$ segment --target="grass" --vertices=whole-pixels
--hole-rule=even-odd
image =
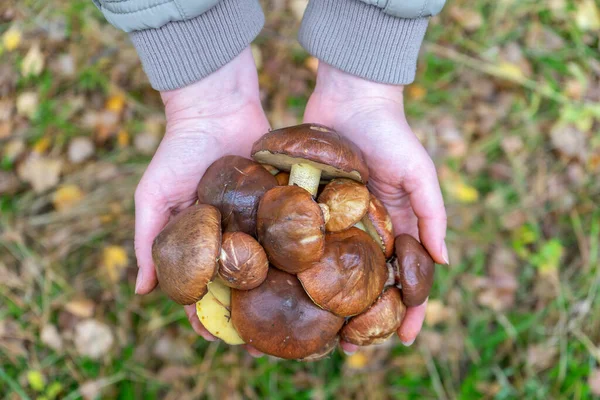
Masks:
[[[82,122],[86,111],[102,112],[109,97],[120,91],[128,92],[119,122],[132,140],[121,146],[113,133],[97,145],[95,156],[82,167],[64,169],[60,183],[75,184],[85,192],[85,198],[66,212],[57,212],[52,203],[54,189],[35,194],[27,184],[10,194],[0,192],[0,343],[0,399],[76,399],[81,398],[154,399],[223,398],[316,399],[342,398],[395,399],[600,399],[589,381],[600,364],[600,243],[600,181],[600,101],[598,33],[579,27],[576,16],[582,2],[571,1],[506,3],[488,0],[451,2],[430,24],[415,84],[407,89],[406,107],[410,122],[438,165],[449,216],[450,269],[439,266],[424,332],[413,346],[406,349],[396,341],[347,357],[337,352],[327,360],[306,364],[265,358],[254,360],[239,349],[201,341],[190,330],[183,311],[158,293],[142,298],[132,295],[136,269],[133,254],[133,190],[149,158],[132,145],[133,138],[148,129],[145,123],[161,113],[159,97],[146,84],[126,38],[107,25],[90,2],[32,1],[3,3],[0,10],[14,10],[14,21],[0,21],[0,36],[14,24],[23,31],[22,44],[13,52],[3,50],[1,66],[13,70],[16,86],[5,93],[11,103],[24,91],[37,91],[40,104],[31,119],[12,113],[12,136],[0,137],[2,147],[17,136],[25,139],[27,152],[44,136],[51,140],[43,156],[64,158],[70,141],[75,135],[97,138],[98,132]],[[271,120],[299,119],[315,79],[305,65],[308,55],[292,42],[298,22],[289,10],[264,1],[269,17],[265,31],[257,41],[263,60],[275,63],[284,78],[302,79],[304,92],[292,91],[260,69],[266,107]],[[99,360],[87,357],[75,346],[77,322],[90,318],[110,326],[115,343]],[[30,45],[38,39],[46,58],[46,71],[35,77],[20,77],[18,68]],[[117,280],[111,280],[102,251],[109,244],[125,248],[129,262],[116,268]],[[58,54],[71,54],[78,72],[66,77],[49,68]],[[55,40],[35,34],[40,27],[58,21],[65,22],[64,35]],[[14,175],[23,159],[2,157],[1,170]],[[557,50],[549,50],[543,35],[532,39],[537,28],[564,44]],[[475,28],[457,19],[470,10],[482,18]],[[43,331],[56,326],[63,346],[53,346]],[[574,135],[567,127],[577,129],[582,145],[559,139]],[[83,108],[70,109],[74,99],[83,99]],[[82,297],[92,305],[73,310]]]

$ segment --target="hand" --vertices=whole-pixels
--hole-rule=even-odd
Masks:
[[[161,96],[164,103],[167,123],[166,132],[153,158],[143,176],[135,192],[135,251],[139,268],[135,290],[136,294],[146,294],[152,291],[158,283],[151,250],[153,241],[172,215],[192,205],[197,200],[196,188],[206,169],[218,158],[231,154],[249,157],[252,144],[270,128],[260,102],[257,73],[251,52],[248,47],[237,57],[214,73],[200,81],[180,89],[162,92]],[[197,317],[194,305],[184,307],[193,329],[207,340],[217,340],[201,324]],[[246,347],[251,355],[261,355],[253,347]]]
[[[304,117],[304,122],[319,123],[331,127],[350,139],[362,150],[370,169],[369,188],[386,206],[390,214],[396,234],[407,233],[419,238],[435,261],[441,264],[448,264],[448,255],[445,243],[446,225],[446,214],[434,164],[428,154],[410,128],[405,118],[403,106],[403,87],[372,82],[347,74],[321,62],[318,69],[316,87],[308,102]],[[422,327],[427,303],[420,306],[408,309],[406,316],[397,333],[405,345],[412,344]],[[342,341],[342,347],[348,354],[356,351],[358,347]]]

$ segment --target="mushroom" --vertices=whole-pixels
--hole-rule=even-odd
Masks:
[[[362,183],[366,183],[369,175],[367,165],[359,148],[350,141],[329,128],[316,124],[304,124],[271,131],[254,143],[252,150],[252,157],[259,162],[275,166],[279,171],[290,171],[289,185],[301,186],[315,196],[317,192],[321,178],[330,179],[341,177],[355,180]]]
[[[264,193],[277,185],[276,179],[261,165],[253,161],[239,156],[231,155],[220,158],[208,168],[200,181],[197,191],[199,202],[217,207],[221,212],[224,231],[240,231],[252,235],[256,235],[256,212],[259,200]]]
[[[408,307],[414,307],[423,303],[429,295],[433,282],[435,265],[432,258],[424,247],[414,238],[407,234],[402,234],[395,238],[395,247],[397,259],[396,271],[396,284],[401,287],[403,303]]]
[[[276,168],[270,165],[266,164],[261,164],[271,175],[276,176],[279,172],[280,171]]]
[[[333,352],[339,343],[339,336],[335,336],[334,338],[319,350],[313,354],[299,360],[299,361],[308,362],[317,361],[325,358]]]
[[[388,271],[384,256],[375,242],[365,232],[353,227],[347,230],[326,235],[324,255],[311,268],[299,273],[298,277],[307,293],[318,306],[339,316],[346,317],[356,315],[367,309],[377,298],[381,294],[388,276]]]
[[[318,198],[318,203],[328,205],[330,217],[326,225],[327,232],[335,232],[344,230],[349,228],[361,220],[365,215],[369,207],[369,192],[366,186],[353,180],[344,178],[341,178],[333,180],[325,186]]]
[[[257,232],[259,240],[268,256],[270,262],[279,269],[291,273],[297,273],[311,267],[313,262],[318,261],[323,254],[325,242],[325,217],[322,209],[307,191],[299,187],[293,186],[278,186],[266,192],[260,201],[257,214]]]
[[[342,340],[359,346],[363,346],[382,343],[397,331],[403,320],[406,311],[406,307],[402,302],[401,294],[399,289],[395,287],[389,287],[383,293],[369,309],[361,314],[351,318],[347,324],[343,327],[340,333]]]
[[[218,275],[223,281],[226,286],[237,289],[244,290],[253,289],[262,283],[266,277],[268,269],[268,259],[263,249],[257,241],[251,236],[242,232],[225,232],[223,236],[219,261]]]
[[[207,285],[215,276],[217,272],[217,260],[219,255],[221,243],[221,215],[215,207],[203,204],[197,204],[186,209],[172,218],[154,240],[152,248],[152,255],[161,289],[173,300],[182,305],[193,304],[207,293]]]
[[[275,177],[279,186],[287,186],[289,182],[289,180],[290,174],[286,172],[279,172],[279,173],[275,175]]]
[[[303,359],[319,352],[336,337],[338,332],[344,323],[344,319],[336,316],[316,306],[306,294],[297,278],[290,274],[270,267],[266,280],[257,288],[247,291],[232,290],[232,322],[238,333],[244,341],[264,353],[286,359]]]
[[[369,199],[369,204],[367,212],[361,221],[365,231],[376,241],[381,248],[386,259],[389,259],[394,254],[394,232],[392,222],[386,208],[380,200],[371,193]]]
[[[231,322],[231,289],[227,286],[218,278],[208,284],[208,292],[201,300],[196,303],[196,310],[198,318],[203,325],[210,333],[219,338],[228,344],[233,345],[243,344],[244,342]]]

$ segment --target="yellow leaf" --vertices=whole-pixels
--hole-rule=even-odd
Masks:
[[[594,0],[584,0],[579,3],[579,5],[577,9],[575,18],[577,25],[581,30],[588,31],[595,31],[600,30],[600,13],[596,4]]]
[[[128,264],[128,258],[126,250],[123,247],[114,245],[115,246],[108,246],[104,248],[103,255],[103,265],[109,277],[112,282],[118,282],[121,272]]]
[[[83,193],[78,186],[71,184],[62,186],[54,192],[53,199],[52,199],[55,209],[59,211],[65,210],[70,208],[81,201],[84,197],[84,193]]]
[[[119,148],[123,148],[127,147],[130,143],[130,138],[129,133],[125,130],[120,130],[117,135],[117,141]]]
[[[417,84],[412,84],[407,87],[407,89],[409,97],[416,100],[420,100],[424,98],[427,94],[427,90],[422,86]]]
[[[123,109],[125,104],[125,98],[123,94],[119,93],[120,94],[116,94],[109,97],[106,103],[106,108],[107,110],[112,111],[116,113],[120,113]]]
[[[519,81],[525,78],[525,77],[521,69],[518,65],[508,62],[501,62],[496,68],[499,75],[505,78]]]
[[[3,45],[6,50],[10,52],[14,50],[18,47],[21,42],[22,36],[21,32],[16,27],[12,27],[7,31],[5,32],[2,38],[3,40]]]
[[[45,62],[44,57],[39,47],[39,45],[35,44],[30,49],[23,60],[21,66],[21,71],[22,75],[27,76],[31,75],[36,76],[40,75],[44,67]]]
[[[479,198],[479,194],[477,189],[462,182],[457,182],[454,187],[454,196],[458,200],[463,203],[472,203],[476,202]]]
[[[351,368],[354,369],[361,369],[365,367],[367,365],[368,361],[367,357],[363,352],[359,351],[349,356],[348,356],[346,360],[347,365]]]
[[[255,63],[257,71],[258,69],[259,71],[262,67],[263,63],[263,59],[261,49],[257,46],[253,44],[252,46],[251,44],[251,50]]]
[[[316,74],[318,69],[319,62],[317,58],[310,56],[312,57],[307,58],[305,62],[305,66],[313,73]]]
[[[50,146],[51,142],[51,140],[47,137],[43,137],[35,142],[32,148],[33,151],[39,154],[42,154],[46,152]]]
[[[30,387],[34,390],[38,392],[42,392],[44,390],[45,384],[45,379],[41,372],[36,370],[31,370],[27,372],[27,380],[29,384]]]

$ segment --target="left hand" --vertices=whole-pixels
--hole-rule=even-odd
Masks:
[[[304,117],[305,122],[318,123],[331,127],[354,142],[362,150],[370,169],[369,189],[385,204],[392,219],[395,234],[408,233],[421,241],[436,263],[448,265],[448,256],[445,242],[446,228],[446,213],[434,163],[411,129],[406,120],[403,107],[403,87],[371,82],[343,72],[321,62],[318,70],[316,87],[308,102]],[[408,346],[413,343],[421,329],[424,320],[427,302],[417,307],[408,308],[403,322],[397,333],[404,344]],[[359,347],[342,341],[341,346],[346,353],[353,353]]]

